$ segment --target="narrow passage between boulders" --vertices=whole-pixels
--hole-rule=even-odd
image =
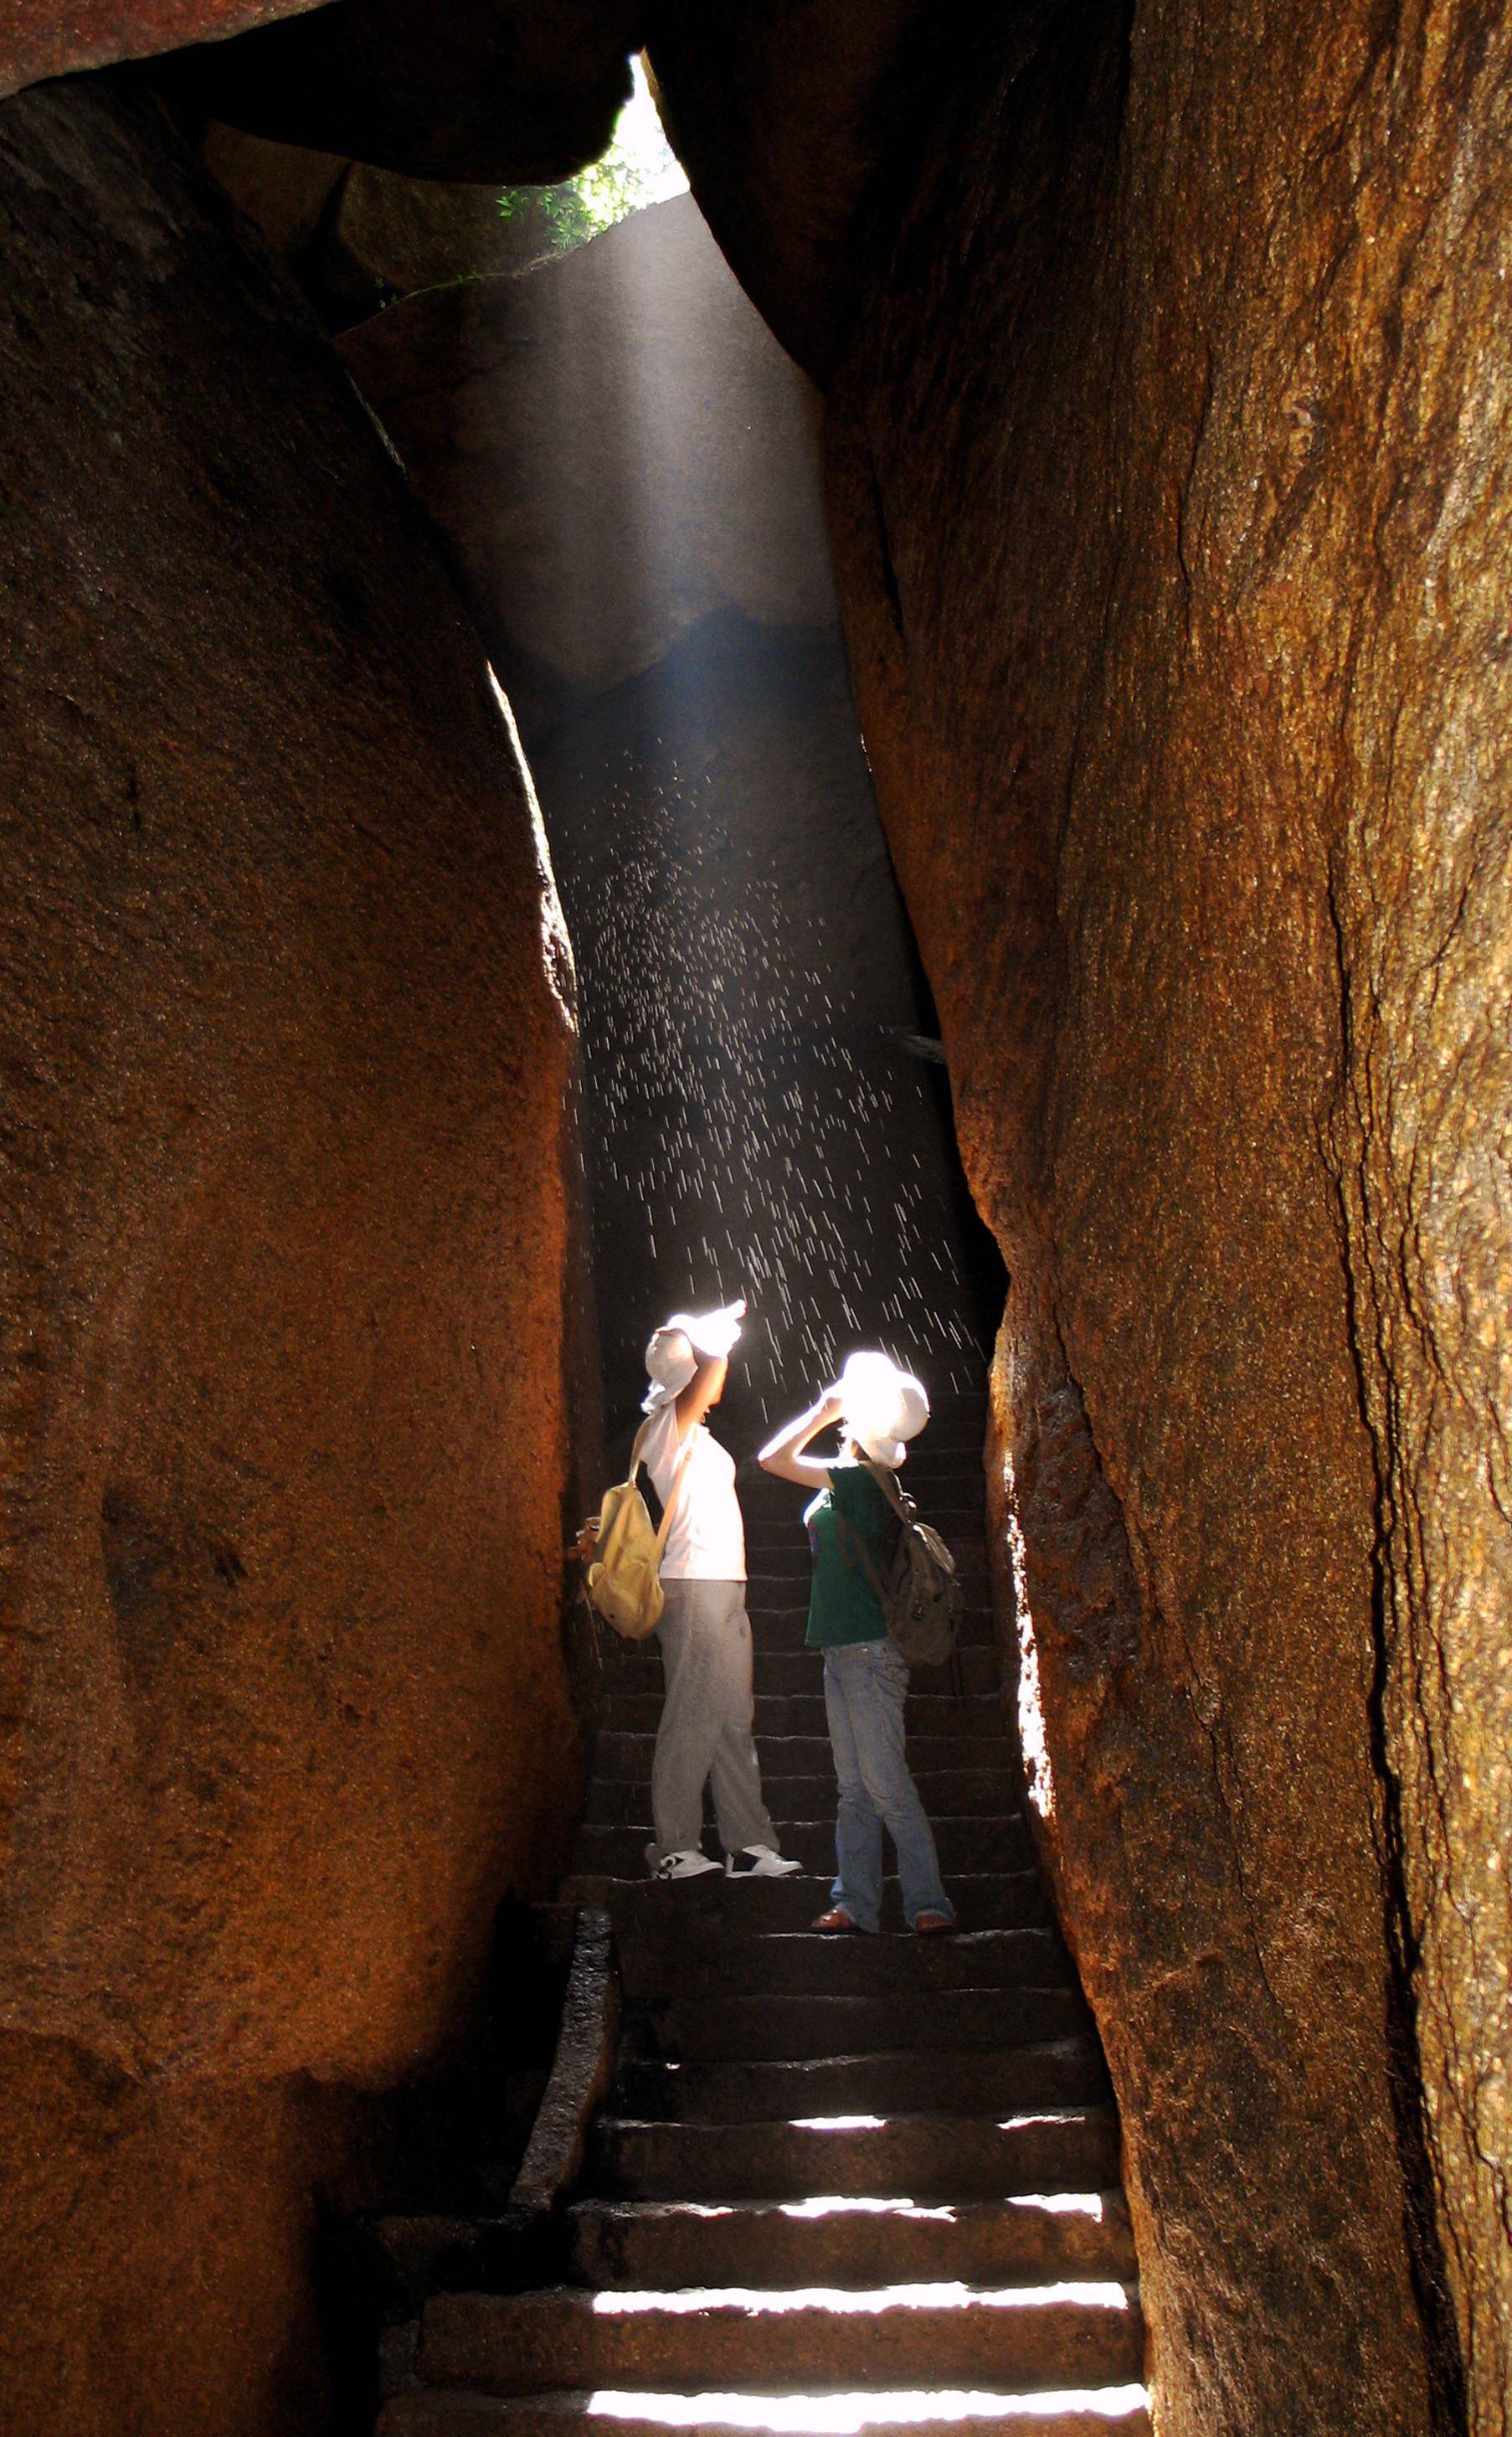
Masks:
[[[661,1699],[653,1644],[609,1649],[597,1765],[565,1900],[609,1907],[627,2002],[616,2076],[570,2214],[569,2281],[524,2293],[441,2292],[424,2308],[412,2385],[385,2404],[379,2437],[452,2437],[475,2428],[526,2436],[600,2419],[635,2437],[672,2428],[884,2432],[968,2423],[1026,2437],[1147,2436],[1140,2323],[1113,2104],[1094,2028],[1048,1909],[1017,1797],[1011,1731],[1001,1705],[983,1538],[981,1393],[941,1399],[910,1469],[910,1486],[965,1563],[967,1597],[959,1697],[940,1672],[916,1670],[908,1699],[909,1751],[961,1920],[957,1937],[927,1940],[905,1934],[892,1882],[881,1937],[827,1938],[810,1929],[833,1864],[835,1789],[817,1656],[802,1649],[808,1562],[792,1487],[759,1478],[744,1482],[762,1782],[785,1846],[813,1875],[784,1881],[646,1883],[651,1755]]]

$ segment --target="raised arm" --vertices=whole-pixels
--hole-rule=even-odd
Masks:
[[[693,1377],[674,1399],[677,1439],[680,1445],[722,1395],[729,1365],[728,1356],[722,1355],[716,1358],[695,1357],[697,1364]]]
[[[657,1332],[652,1346],[661,1345],[673,1365],[693,1364],[692,1374],[674,1397],[676,1441],[680,1446],[722,1395],[728,1373],[730,1350],[739,1337],[747,1305],[743,1297],[720,1309]]]
[[[838,1394],[831,1389],[801,1418],[777,1432],[758,1452],[757,1461],[763,1470],[808,1489],[821,1483],[830,1467],[830,1460],[809,1458],[803,1451],[813,1438],[841,1421],[843,1408]]]

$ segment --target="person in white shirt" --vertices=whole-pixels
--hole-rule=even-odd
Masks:
[[[729,1876],[785,1877],[802,1866],[782,1856],[763,1797],[754,1739],[753,1637],[745,1604],[745,1549],[734,1459],[711,1435],[704,1418],[721,1397],[746,1306],[741,1301],[705,1316],[677,1314],[653,1334],[645,1356],[652,1385],[644,1408],[652,1418],[642,1444],[642,1456],[669,1519],[660,1570],[665,1604],[658,1627],[666,1687],[652,1768],[653,1841],[646,1849],[652,1876],[662,1880],[690,1879],[720,1867],[702,1849],[704,1785],[710,1784]]]

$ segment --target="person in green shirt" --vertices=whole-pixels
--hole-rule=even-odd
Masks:
[[[814,1569],[805,1644],[824,1653],[826,1716],[838,1779],[837,1867],[829,1905],[813,1926],[830,1932],[878,1931],[882,1889],[884,1825],[895,1842],[906,1920],[920,1934],[944,1933],[954,1925],[954,1911],[941,1883],[934,1837],[906,1761],[904,1712],[909,1669],[894,1642],[860,1550],[884,1577],[896,1526],[893,1508],[871,1467],[899,1468],[909,1441],[928,1420],[928,1399],[921,1384],[879,1355],[857,1355],[848,1360],[842,1380],[799,1419],[777,1432],[757,1456],[764,1470],[816,1493],[804,1514]],[[813,1439],[840,1425],[843,1447],[837,1457],[817,1458],[806,1452]]]

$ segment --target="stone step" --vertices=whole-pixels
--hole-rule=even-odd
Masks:
[[[757,1690],[823,1688],[824,1652],[807,1643],[807,1606],[775,1602],[763,1608],[758,1597],[752,1600],[753,1651],[756,1668]],[[663,1680],[659,1642],[654,1635],[636,1641],[602,1640],[601,1676],[605,1691],[658,1689]],[[991,1614],[984,1604],[963,1611],[957,1646],[965,1651],[993,1649],[998,1639]],[[790,1686],[762,1686],[760,1678],[763,1657],[800,1657],[808,1673]],[[917,1689],[951,1690],[947,1661],[936,1668],[914,1667],[911,1680]]]
[[[891,2047],[927,2052],[981,2050],[1077,2035],[1088,2029],[1091,2020],[1079,1990],[1066,1986],[1031,1989],[952,1990],[872,1996],[823,1995],[685,1998],[647,2011],[645,2046],[684,2060],[826,2057]]]
[[[823,1692],[823,1657],[818,1651],[769,1649],[763,1645],[759,1622],[756,1624],[755,1686],[756,1697]],[[997,1693],[1001,1680],[1001,1663],[997,1649],[985,1644],[969,1644],[958,1649],[962,1690],[965,1695],[988,1696]],[[912,1670],[912,1686],[947,1694],[952,1689],[950,1666]]]
[[[584,2196],[641,2200],[800,2200],[814,2194],[945,2201],[1109,2190],[1121,2183],[1118,2129],[1114,2114],[1102,2109],[1069,2109],[986,2118],[924,2113],[878,2118],[863,2114],[734,2125],[650,2122],[604,2116],[595,2128]]]
[[[985,1495],[986,1467],[981,1441],[972,1443],[968,1435],[963,1443],[952,1446],[934,1440],[931,1430],[913,1442],[901,1477],[904,1488],[924,1505],[938,1483],[958,1487],[965,1496],[974,1496],[980,1510]]]
[[[919,1523],[930,1523],[961,1566],[970,1562],[986,1568],[986,1519],[981,1499],[933,1497],[917,1499]],[[808,1529],[797,1510],[791,1516],[745,1516],[745,1561],[753,1574],[764,1573],[771,1559],[793,1552],[808,1566]]]
[[[923,1431],[911,1443],[910,1464],[913,1460],[913,1450],[935,1444],[937,1436],[949,1424],[967,1423],[985,1431],[989,1402],[984,1371],[990,1359],[990,1349],[982,1348],[971,1366],[980,1373],[979,1383],[964,1389],[937,1381],[925,1383],[930,1395],[930,1417]]]
[[[805,1642],[806,1616],[798,1613],[754,1620],[754,1689],[758,1699],[784,1694],[825,1696],[824,1654]],[[658,1647],[653,1642],[607,1657],[600,1674],[600,1728],[611,1734],[635,1730],[622,1725],[619,1709],[623,1700],[653,1695],[659,1703],[665,1686]],[[996,1634],[985,1618],[965,1617],[958,1640],[967,1698],[997,1698],[1002,1667]],[[950,1668],[912,1668],[907,1698],[953,1694]]]
[[[933,1824],[941,1868],[948,1883],[951,1872],[998,1872],[1034,1866],[1028,1825],[1022,1816],[1006,1816],[995,1820],[945,1818]],[[574,1872],[634,1880],[649,1876],[646,1850],[649,1832],[635,1827],[588,1824],[579,1828],[570,1867]],[[794,1822],[776,1820],[784,1853],[800,1861],[806,1871],[830,1879],[835,1867],[835,1824],[833,1815],[815,1820]]]
[[[774,1590],[771,1601],[758,1592],[748,1599],[756,1651],[806,1649],[808,1622],[807,1585],[793,1583]],[[990,1646],[998,1640],[998,1627],[990,1604],[983,1601],[964,1609],[957,1639],[961,1646]],[[632,1675],[649,1664],[659,1666],[659,1642],[653,1637],[641,1644],[624,1643],[604,1655],[607,1673],[628,1673]],[[816,1666],[822,1663],[822,1651],[809,1653]],[[802,1590],[802,1604],[794,1604],[792,1595]]]
[[[789,1566],[772,1560],[758,1572],[753,1570],[747,1577],[744,1604],[755,1624],[770,1611],[806,1603],[811,1575],[807,1557]],[[982,1563],[964,1563],[957,1572],[966,1608],[986,1614],[992,1611],[991,1580]]]
[[[941,1512],[975,1517],[974,1528],[981,1532],[987,1508],[987,1473],[981,1447],[965,1442],[931,1449],[926,1462],[909,1463],[900,1485],[913,1500],[922,1518],[932,1522]],[[756,1469],[738,1468],[737,1488],[746,1529],[790,1530],[807,1538],[803,1517],[818,1489],[785,1483]]]
[[[975,1512],[980,1529],[986,1499],[987,1475],[982,1446],[967,1437],[926,1448],[921,1443],[904,1469],[901,1484],[928,1520],[940,1511]],[[761,1473],[758,1467],[738,1470],[738,1493],[748,1530],[755,1520],[766,1528],[780,1528],[784,1523],[802,1533],[802,1516],[815,1492]]]
[[[1127,2213],[1120,2192],[1059,2196],[1069,2206],[1031,2197],[930,2205],[911,2200],[822,2197],[794,2202],[738,2201],[719,2205],[588,2200],[571,2208],[570,2276],[591,2287],[659,2288],[746,2285],[773,2288],[818,2287],[859,2288],[952,2282],[991,2287],[1079,2280],[1132,2281],[1138,2272]]]
[[[902,1476],[907,1482],[924,1459],[947,1454],[982,1464],[988,1414],[987,1399],[984,1394],[959,1400],[932,1403],[930,1418],[924,1430],[912,1441]],[[792,1498],[804,1495],[799,1485],[764,1472],[756,1463],[754,1454],[736,1449],[741,1491],[748,1482]]]
[[[997,1691],[958,1700],[934,1671],[918,1671],[905,1701],[905,1725],[911,1745],[915,1735],[953,1734],[1007,1736],[1010,1732],[1008,1714]],[[756,1693],[756,1723],[758,1750],[767,1738],[827,1733],[821,1669],[816,1668],[813,1690],[794,1694]],[[655,1733],[663,1701],[659,1673],[646,1674],[639,1685],[606,1678],[600,1697],[600,1727],[606,1733]]]
[[[979,1769],[1000,1774],[1013,1766],[1013,1746],[1000,1731],[988,1734],[909,1734],[907,1750],[910,1766],[919,1778],[932,1771]],[[764,1779],[832,1774],[832,1750],[828,1735],[758,1736],[758,1749]],[[649,1782],[655,1747],[655,1732],[600,1731],[593,1752],[593,1774],[596,1781],[616,1780]]]
[[[772,1580],[747,1587],[746,1604],[752,1624],[756,1656],[770,1648],[803,1649],[808,1619],[808,1585],[796,1577],[784,1581]],[[626,1674],[633,1678],[642,1670],[655,1670],[655,1681],[660,1681],[660,1644],[654,1634],[631,1641],[603,1630],[599,1639],[605,1677]],[[989,1646],[998,1637],[991,1602],[981,1584],[967,1583],[957,1642],[966,1646]],[[815,1647],[807,1653],[816,1672],[822,1665],[823,1651]]]
[[[900,1476],[901,1484],[910,1494],[918,1496],[921,1483],[945,1475],[973,1485],[980,1504],[984,1495],[987,1476],[985,1453],[985,1413],[980,1423],[973,1417],[937,1417],[914,1441]],[[740,1455],[737,1463],[737,1484],[743,1507],[765,1505],[775,1511],[800,1512],[816,1492],[808,1482],[798,1483],[764,1470],[753,1456]],[[821,1446],[816,1461],[837,1461],[836,1448]]]
[[[968,1644],[959,1648],[951,1663],[935,1667],[914,1667],[911,1672],[911,1690],[947,1694],[952,1691],[954,1668],[959,1661],[960,1688],[965,1696],[988,1697],[999,1694],[1002,1679],[1002,1662],[998,1649],[986,1644]],[[789,1651],[762,1649],[758,1631],[755,1665],[755,1691],[757,1697],[804,1693],[813,1688],[823,1693],[823,1660],[820,1652],[802,1649]]]
[[[741,1936],[806,1930],[828,1900],[828,1884],[805,1873],[782,1880],[745,1878],[736,1882],[713,1873],[694,1881],[669,1885],[578,1875],[564,1882],[560,1901],[570,1909],[586,1904],[612,1910],[622,1951],[640,1939],[667,1946],[718,1925]],[[951,1879],[950,1891],[962,1930],[1050,1925],[1051,1916],[1038,1872],[1025,1868],[1000,1873],[958,1874]],[[903,1924],[896,1880],[886,1883],[882,1920],[883,1932],[901,1931]]]
[[[711,2436],[831,2437],[834,2431],[856,2432],[856,2437],[1151,2437],[1143,2390],[1131,2384],[1071,2395],[1004,2393],[983,2390],[937,2395],[939,2416],[919,2415],[917,2392],[812,2393],[659,2394],[652,2410],[636,2414],[637,2394],[620,2392],[551,2392],[509,2398],[434,2389],[410,2389],[384,2404],[374,2437],[668,2437],[670,2428]]]
[[[1070,1967],[1058,1932],[1047,1927],[980,1931],[947,1937],[847,1937],[805,1931],[732,1938],[722,1931],[701,1937],[690,1920],[683,1940],[641,1946],[625,1956],[626,1990],[635,2001],[771,1995],[885,1996],[959,1990],[1072,1985]]]
[[[952,1470],[975,1484],[979,1501],[984,1493],[986,1480],[985,1443],[985,1408],[979,1418],[973,1414],[933,1417],[924,1432],[911,1442],[911,1450],[900,1476],[902,1486],[913,1495],[926,1476]],[[807,1483],[799,1484],[764,1471],[752,1455],[738,1454],[737,1482],[743,1505],[765,1499],[799,1512],[814,1493]],[[819,1451],[834,1459],[833,1447]]]
[[[900,1485],[925,1512],[947,1496],[963,1505],[974,1504],[979,1515],[983,1511],[988,1482],[983,1432],[980,1437],[974,1425],[946,1427],[942,1422],[937,1437],[932,1423],[927,1437],[918,1440],[900,1476]],[[737,1489],[747,1523],[754,1517],[766,1521],[790,1520],[800,1529],[802,1513],[817,1492],[817,1485],[800,1484],[765,1473],[757,1464],[742,1461],[737,1466]]]
[[[822,1672],[824,1653],[807,1642],[808,1610],[807,1604],[796,1606],[752,1607],[753,1651],[758,1664],[763,1653],[804,1653],[811,1665]],[[996,1648],[999,1639],[997,1623],[985,1604],[962,1611],[957,1637],[958,1648]],[[633,1675],[656,1652],[652,1649],[617,1657],[613,1669]]]
[[[931,1821],[947,1818],[981,1818],[1017,1815],[1020,1809],[1017,1787],[1005,1765],[996,1770],[924,1769],[910,1756],[917,1790]],[[794,1777],[761,1772],[766,1804],[774,1820],[811,1818],[833,1809],[838,1797],[837,1780],[832,1766],[820,1773]],[[643,1826],[649,1833],[651,1819],[650,1773],[642,1780],[598,1779],[591,1784],[584,1816],[589,1824]],[[706,1800],[706,1815],[713,1817],[710,1797]]]
[[[992,2385],[1028,2391],[1088,2388],[1138,2377],[1143,2341],[1136,2299],[1128,2287],[1110,2282],[966,2290],[955,2286],[886,2288],[865,2295],[823,2288],[800,2295],[744,2288],[676,2294],[649,2291],[616,2296],[564,2287],[518,2295],[443,2294],[429,2301],[423,2316],[418,2369],[423,2383],[502,2394],[569,2389],[622,2389],[632,2392],[739,2390],[769,2384],[776,2359],[788,2386],[835,2385],[912,2391]]]
[[[732,2124],[859,2113],[885,2116],[936,2110],[962,2116],[981,2113],[1003,2116],[1036,2110],[1110,2105],[1108,2075],[1095,2040],[1086,2036],[962,2054],[900,2050],[791,2060],[670,2063],[623,2055],[616,2088],[615,2112],[647,2120]]]
[[[788,1531],[764,1523],[747,1526],[745,1537],[749,1582],[800,1575],[807,1583],[811,1573],[811,1558],[806,1531],[797,1523]],[[974,1511],[938,1509],[919,1517],[944,1537],[960,1570],[986,1574],[987,1565],[986,1547],[980,1506]]]

